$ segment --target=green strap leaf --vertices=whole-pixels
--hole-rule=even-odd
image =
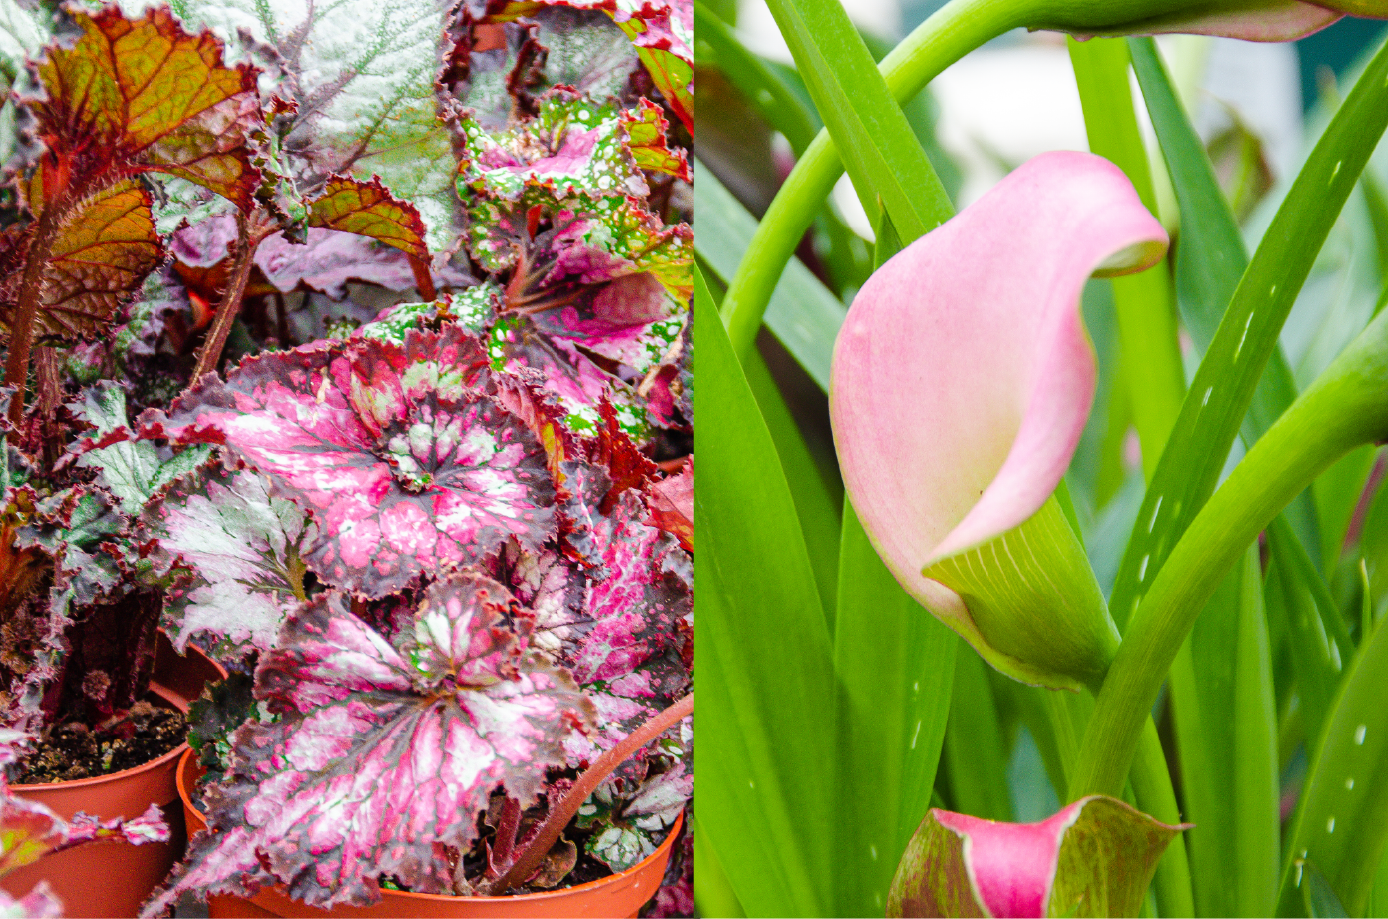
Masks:
[[[1277,912],[1279,916],[1308,915],[1303,894],[1310,864],[1320,871],[1349,915],[1364,915],[1388,836],[1388,706],[1383,705],[1383,688],[1388,682],[1388,629],[1380,622],[1349,667],[1308,773],[1284,868]]]
[[[1115,586],[1112,603],[1116,618],[1125,620],[1151,585],[1176,542],[1213,491],[1282,326],[1318,252],[1388,120],[1388,54],[1380,51],[1326,130],[1288,194],[1242,278],[1196,375],[1149,488]]]
[[[827,628],[802,532],[774,443],[732,349],[701,273],[696,270],[695,330],[701,372],[695,413],[701,418],[694,519],[700,547],[696,562],[696,641],[699,647],[701,732],[699,817],[744,908],[753,915],[819,915],[831,912],[835,840],[824,830],[836,821],[833,665]]]
[[[842,5],[834,0],[771,0],[771,8],[819,112],[841,153],[853,183],[870,216],[874,215],[876,199],[881,198],[903,242],[911,242],[953,215],[952,203],[909,124]]]
[[[833,346],[846,311],[842,303],[797,259],[792,259],[777,285],[765,316],[766,325],[822,389],[828,390]],[[708,168],[696,161],[695,170],[696,253],[721,280],[730,281],[751,241],[757,222],[722,185]]]
[[[950,705],[958,639],[903,591],[869,542],[850,504],[845,503],[834,658],[841,691],[839,706],[841,772],[836,788],[839,817],[836,825],[834,886],[837,895],[832,915],[881,915],[893,873],[912,834],[928,809]]]

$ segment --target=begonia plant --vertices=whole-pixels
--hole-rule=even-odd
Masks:
[[[701,542],[699,635],[706,677],[696,895],[708,915],[1376,915],[1388,894],[1385,721],[1378,698],[1384,674],[1382,445],[1388,437],[1388,334],[1381,259],[1366,282],[1339,285],[1354,319],[1334,320],[1318,284],[1348,239],[1372,252],[1388,237],[1375,147],[1388,123],[1388,53],[1381,38],[1311,121],[1310,152],[1243,231],[1152,39],[1096,37],[1174,31],[1280,42],[1328,25],[1344,14],[1388,16],[1381,5],[949,2],[891,51],[866,43],[835,0],[769,0],[796,67],[775,66],[742,45],[727,5],[697,5],[698,66],[729,87],[710,123],[739,119],[749,147],[779,131],[796,160],[776,174],[716,138],[698,164],[697,298],[704,425],[695,507]],[[1017,25],[1066,31],[1091,153],[1053,152],[1008,167],[1005,179],[957,213],[947,156],[913,98],[944,66]],[[826,197],[844,170],[873,229],[862,239]],[[1134,74],[1160,146],[1149,153],[1129,99]],[[1160,211],[1153,175],[1169,175],[1179,215]],[[1334,327],[1334,343],[1312,357],[1296,343]]]
[[[4,763],[12,781],[62,732],[129,734],[149,685],[158,627],[181,652],[195,645],[231,670],[187,715],[206,778],[197,793],[210,827],[147,911],[158,914],[186,893],[249,893],[274,883],[311,905],[370,904],[387,888],[466,896],[561,888],[630,869],[657,849],[687,809],[693,790],[691,211],[692,10],[689,5],[407,0],[378,4],[80,2],[0,5],[0,57],[3,61],[0,328],[7,361],[0,433],[4,509],[0,530],[0,717],[39,750]],[[675,915],[691,902],[692,859],[679,845],[651,911]],[[353,792],[334,778],[348,771],[364,783]]]

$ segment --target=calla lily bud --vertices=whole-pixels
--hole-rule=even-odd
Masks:
[[[937,809],[931,809],[911,840],[895,874],[889,894],[886,916],[1025,917],[1066,916],[1081,917],[1136,916],[1159,859],[1172,838],[1188,825],[1168,826],[1114,798],[1093,795],[1075,802],[1042,822],[1026,824],[996,822]]]
[[[1030,27],[1069,32],[1078,36],[1178,33],[1202,34],[1268,42],[1295,40],[1320,30],[1348,14],[1371,18],[1388,18],[1388,0],[1325,0],[1313,3],[1300,0],[1109,0],[1084,4],[1056,4],[1054,9],[1042,9]]]
[[[1059,151],[1037,157],[1013,172],[983,198],[888,261],[863,286],[848,314],[835,347],[830,402],[835,441],[848,494],[876,550],[907,591],[966,640],[994,667],[1024,682],[1073,689],[1101,678],[1118,637],[1081,546],[1052,497],[1076,448],[1093,399],[1097,372],[1095,355],[1079,314],[1079,299],[1089,275],[1141,270],[1159,260],[1167,244],[1166,232],[1143,206],[1124,174],[1100,156]]]

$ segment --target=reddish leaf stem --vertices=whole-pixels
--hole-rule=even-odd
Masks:
[[[512,864],[522,810],[517,799],[506,796],[497,829],[496,844],[492,853],[493,862],[500,866],[508,866]]]
[[[649,720],[617,745],[600,756],[580,775],[561,801],[553,808],[530,843],[504,875],[484,888],[488,895],[499,895],[523,882],[533,874],[584,801],[613,770],[641,748],[693,712],[694,698],[692,692]]]
[[[191,381],[195,383],[205,375],[215,371],[234,320],[238,313],[253,263],[254,253],[260,238],[252,238],[250,223],[243,213],[237,212],[238,236],[236,258],[228,286],[217,306],[215,315]]]
[[[34,325],[39,311],[44,269],[61,224],[62,212],[66,209],[51,201],[41,214],[27,254],[27,261],[20,284],[16,307],[11,323],[9,348],[3,385],[15,388],[16,394],[9,408],[9,423],[16,427],[22,422],[24,411],[24,396],[27,386],[28,369],[34,334]]]
[[[437,293],[428,264],[425,260],[413,255],[409,255],[408,259],[413,273],[419,295],[423,301],[434,301],[437,297]]]

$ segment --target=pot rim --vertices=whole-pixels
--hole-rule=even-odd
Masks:
[[[666,855],[672,848],[683,826],[684,813],[682,809],[662,842],[650,855],[631,867],[603,878],[556,890],[496,897],[480,896],[463,896],[380,889],[383,897],[420,901],[438,901],[457,902],[471,900],[500,900],[520,902],[540,902],[563,899],[574,895],[598,891],[626,880],[628,876],[647,868],[652,862]],[[179,797],[188,810],[205,820],[203,812],[193,806],[189,792],[192,784],[188,777],[194,767],[193,749],[188,748],[176,768],[176,785]]]
[[[12,783],[8,785],[11,791],[23,793],[76,789],[121,780],[165,767],[172,761],[190,749],[186,740],[164,754],[141,765],[98,776],[47,783]],[[151,680],[149,691],[185,714],[191,701],[180,696],[174,691],[155,680]],[[180,658],[196,655],[203,658],[220,672],[225,680],[227,672],[219,663],[194,645],[189,644]],[[162,638],[165,634],[159,629]]]

